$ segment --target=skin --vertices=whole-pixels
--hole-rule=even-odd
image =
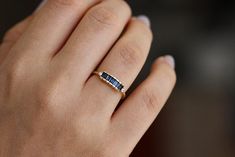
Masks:
[[[117,110],[115,110],[121,98],[121,94],[108,86],[92,73],[94,70],[107,71],[121,80],[127,89],[131,86],[141,69],[148,55],[152,40],[152,33],[148,25],[142,21],[131,16],[131,10],[127,3],[121,0],[79,0],[49,0],[37,11],[7,32],[0,47],[0,147],[0,157],[7,157],[79,157],[128,157],[135,146],[159,113],[173,89],[176,79],[174,68],[167,62],[166,57],[161,57],[153,64],[150,75],[146,79],[135,91],[126,98]]]

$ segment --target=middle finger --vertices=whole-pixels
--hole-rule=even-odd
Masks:
[[[90,74],[95,68],[106,54],[120,35],[129,19],[131,14],[131,10],[125,1],[115,0],[109,0],[107,1],[103,1],[99,4],[90,9],[84,17],[62,50],[55,56],[55,60],[58,65],[63,67],[63,72],[68,73],[73,80],[71,81],[73,86],[82,85],[79,83],[85,83]]]

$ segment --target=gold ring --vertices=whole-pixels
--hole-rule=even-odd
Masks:
[[[94,72],[93,73],[93,74],[98,76],[99,78],[110,86],[114,89],[122,94],[122,98],[123,100],[126,96],[125,89],[124,90],[124,85],[115,77],[104,71],[100,72],[96,71]]]

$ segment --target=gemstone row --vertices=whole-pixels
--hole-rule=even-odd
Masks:
[[[115,88],[121,91],[122,91],[124,87],[121,82],[114,77],[109,74],[106,72],[102,72],[102,74],[100,76],[102,79],[106,81]]]

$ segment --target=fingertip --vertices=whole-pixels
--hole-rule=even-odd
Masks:
[[[171,55],[166,55],[164,58],[167,63],[171,66],[171,68],[175,69],[175,60],[173,56]]]
[[[153,74],[154,73],[157,73],[158,77],[160,75],[166,79],[170,80],[170,82],[176,83],[177,77],[175,69],[175,61],[173,57],[174,56],[168,55],[164,55],[166,56],[162,56],[157,59],[154,63],[151,70]]]
[[[136,18],[138,19],[142,22],[149,27],[151,27],[151,22],[149,18],[145,15],[140,15]]]
[[[175,60],[173,56],[171,55],[164,55],[166,56],[162,56],[155,60],[154,65],[153,63],[153,68],[154,68],[161,64],[167,64],[171,69],[175,70]]]

